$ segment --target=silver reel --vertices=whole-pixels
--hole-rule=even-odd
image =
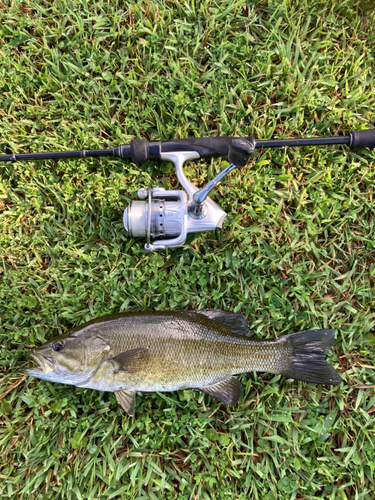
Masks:
[[[160,154],[161,160],[173,162],[179,182],[186,191],[178,190],[168,191],[162,188],[145,189],[141,188],[138,192],[138,200],[132,201],[125,210],[123,218],[125,228],[133,238],[146,238],[145,251],[155,251],[182,246],[185,242],[188,233],[210,231],[221,228],[226,214],[208,195],[218,182],[233,169],[247,164],[254,149],[254,141],[237,138],[233,138],[230,144],[228,158],[233,163],[200,190],[184,177],[183,166],[186,161],[200,158],[199,154],[194,151],[180,151]]]

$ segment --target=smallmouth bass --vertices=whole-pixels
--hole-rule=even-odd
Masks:
[[[326,329],[305,331],[283,336],[274,341],[257,341],[246,336],[249,332],[247,321],[243,315],[218,310],[176,311],[132,312],[101,317],[73,329],[35,350],[31,354],[39,366],[25,370],[26,374],[45,380],[98,390],[114,392],[119,403],[129,415],[134,415],[136,392],[173,391],[185,388],[197,388],[226,404],[238,403],[241,391],[239,381],[234,375],[244,372],[259,371],[282,375],[307,382],[331,385],[339,384],[341,380],[334,368],[326,362],[325,353],[333,344],[335,331]]]

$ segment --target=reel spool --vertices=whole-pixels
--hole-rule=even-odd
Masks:
[[[175,247],[179,246],[185,242],[187,234],[187,197],[185,191],[167,191],[161,188],[148,189],[142,188],[138,191],[138,197],[141,200],[133,200],[125,210],[123,219],[125,228],[133,238],[147,238],[145,249],[149,251],[164,250],[168,247]],[[155,243],[150,243],[152,239]]]

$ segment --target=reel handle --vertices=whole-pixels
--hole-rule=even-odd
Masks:
[[[250,135],[247,139],[239,138],[232,138],[228,145],[228,158],[231,164],[221,172],[213,179],[209,182],[200,190],[193,195],[193,201],[189,207],[189,213],[192,218],[199,219],[205,216],[205,209],[204,202],[209,194],[214,188],[218,182],[230,172],[236,168],[242,167],[249,163],[250,157],[255,148],[255,139]]]

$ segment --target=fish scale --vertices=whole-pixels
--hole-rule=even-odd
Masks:
[[[147,317],[147,322],[139,331],[139,315],[124,317],[110,321],[104,330],[97,323],[90,331],[91,336],[96,330],[111,346],[111,353],[115,356],[121,352],[141,346],[150,350],[150,359],[146,367],[135,374],[120,372],[114,376],[111,385],[114,391],[125,388],[147,391],[175,390],[184,387],[199,387],[203,384],[209,384],[219,380],[226,376],[247,371],[264,371],[275,373],[281,372],[285,364],[284,357],[288,357],[288,350],[276,343],[256,342],[232,333],[226,326],[216,321],[210,320],[211,329],[200,322],[188,321],[177,315],[154,314]],[[105,376],[112,367],[105,364],[86,387],[94,388],[95,383]],[[111,334],[114,330],[119,333]]]
[[[314,330],[286,335],[274,341],[258,341],[247,337],[249,327],[243,315],[214,310],[208,311],[167,311],[123,313],[96,319],[53,340],[33,353],[34,359],[39,363],[39,367],[26,370],[28,374],[55,382],[61,382],[86,388],[115,392],[118,401],[131,416],[134,412],[135,392],[172,391],[184,388],[198,388],[227,404],[238,402],[240,395],[240,385],[234,374],[252,371],[264,371],[314,383],[335,384],[340,382],[339,374],[325,361],[325,351],[332,346],[334,335],[333,330]]]

